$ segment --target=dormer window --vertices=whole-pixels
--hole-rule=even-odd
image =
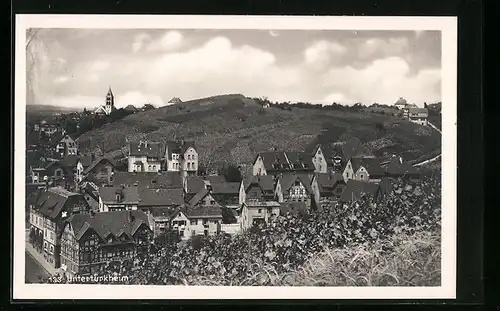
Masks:
[[[119,202],[121,201],[121,195],[120,194],[116,194],[116,201]]]

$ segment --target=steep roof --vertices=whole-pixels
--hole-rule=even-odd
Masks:
[[[207,175],[209,176],[204,176],[203,179],[206,180],[211,184],[216,183],[224,183],[226,182],[226,178],[222,175]]]
[[[134,186],[128,187],[123,187],[117,186],[119,187],[113,186],[115,187],[103,187],[99,188],[99,195],[104,203],[117,203],[116,199],[116,195],[119,194],[121,195],[121,199],[119,203],[128,204],[138,204],[139,198],[138,188]]]
[[[357,171],[361,166],[365,168],[371,176],[377,177],[379,176],[383,176],[386,174],[385,173],[381,166],[380,161],[378,158],[365,157],[354,157],[351,159],[351,163],[353,167],[354,172],[358,172]]]
[[[215,194],[238,195],[239,191],[240,183],[236,182],[225,182],[221,183],[212,183],[210,184],[212,191],[213,194]]]
[[[116,167],[116,163],[112,160],[108,158],[100,156],[96,159],[86,168],[85,169],[83,173],[86,174],[93,170],[96,166],[102,162],[107,162],[113,166],[114,167]]]
[[[341,195],[339,200],[342,202],[349,202],[353,201],[360,199],[362,195],[375,196],[379,189],[379,185],[371,182],[357,181],[358,180],[349,179]]]
[[[284,176],[280,178],[281,190],[284,191],[288,191],[294,184],[298,179],[302,184],[308,193],[311,194],[312,192],[310,181],[308,176],[304,174],[290,174],[288,175],[284,175]]]
[[[205,188],[205,182],[201,177],[197,176],[187,176],[186,179],[186,192],[189,194],[193,194],[198,193],[201,189]]]
[[[73,229],[76,239],[80,240],[87,230],[93,229],[102,240],[106,241],[106,238],[111,234],[116,238],[121,236],[124,232],[129,237],[133,237],[137,230],[144,224],[149,228],[148,216],[143,212],[139,210],[134,210],[132,211],[117,211],[101,213],[96,213],[92,215],[88,214],[76,214],[67,219],[67,222],[70,223]]]
[[[222,218],[222,209],[217,207],[188,207],[182,210],[182,212],[189,218]]]
[[[258,176],[251,175],[249,176],[243,180],[244,190],[248,190],[249,186],[253,184],[257,184],[258,185],[265,191],[270,191],[270,192],[274,191],[274,177],[270,175],[266,175]]]
[[[66,168],[73,168],[77,166],[79,160],[79,156],[75,155],[67,155],[62,158],[62,159],[58,161],[60,165]]]
[[[84,196],[82,194],[70,192],[61,187],[51,187],[47,191],[43,191],[35,198],[35,208],[39,210],[42,214],[52,219],[58,217],[65,205],[70,201],[80,199]]]
[[[136,182],[139,187],[154,188],[182,188],[181,176],[179,172],[115,172],[113,176],[113,185],[126,185],[133,186]]]
[[[182,103],[182,100],[181,99],[177,97],[173,97],[168,103],[174,103],[172,104]]]
[[[172,159],[172,153],[183,155],[190,147],[195,148],[195,142],[193,141],[166,141],[166,146],[168,153],[167,155],[168,159]]]
[[[81,162],[84,169],[91,165],[93,162],[93,156],[91,155],[81,155],[80,158],[80,162]]]
[[[65,135],[60,131],[58,131],[53,134],[52,135],[48,143],[48,144],[50,147],[54,147],[63,139]]]
[[[338,173],[333,174],[331,173],[316,173],[317,183],[320,191],[325,191],[330,190],[338,183],[344,183],[344,180],[342,174]]]
[[[207,196],[210,192],[208,189],[204,188],[203,188],[193,197],[189,200],[189,204],[190,206],[194,206],[198,204],[201,200]]]
[[[291,169],[294,170],[309,170],[314,169],[314,165],[312,161],[312,157],[306,153],[304,152],[285,152],[287,158],[289,163],[292,164]]]
[[[146,142],[140,141],[142,142],[130,142],[129,145],[129,155],[132,156],[146,156],[152,158],[160,158],[163,156],[162,151],[161,144],[158,142]]]
[[[183,198],[183,189],[163,189],[139,188],[139,206],[180,206],[184,203]]]

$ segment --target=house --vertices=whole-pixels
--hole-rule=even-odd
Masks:
[[[212,207],[195,207],[185,206],[179,209],[171,220],[171,226],[179,235],[182,240],[186,240],[197,235],[202,235],[206,236],[218,234],[221,230],[222,216],[222,212],[220,208]]]
[[[254,226],[262,225],[266,224],[270,222],[280,215],[280,210],[281,204],[275,201],[248,201],[242,204],[241,211],[241,227],[242,231],[247,230]]]
[[[43,255],[49,264],[56,269],[60,267],[60,247],[61,243],[60,239],[64,220],[74,214],[85,213],[89,213],[89,207],[85,202],[81,194],[70,192],[60,187],[53,187],[46,190],[43,190],[38,193],[30,205],[29,211],[30,219],[30,241]]]
[[[241,207],[244,203],[249,202],[276,201],[275,186],[275,181],[273,176],[269,175],[259,175],[253,176],[251,175],[241,181],[240,185],[239,194],[239,206]]]
[[[253,175],[272,175],[276,176],[294,172],[309,173],[313,173],[315,169],[311,156],[305,152],[293,152],[274,151],[270,152],[262,152],[257,155],[253,163]]]
[[[319,206],[330,201],[337,200],[340,196],[345,187],[345,182],[342,173],[316,173],[312,182],[311,187],[315,196],[315,200]]]
[[[162,151],[160,143],[156,142],[141,141],[139,142],[130,142],[128,146],[128,172],[159,172],[161,169],[161,165]]]
[[[114,211],[116,212],[81,214],[73,215],[65,221],[61,239],[61,265],[66,276],[83,275],[95,275],[102,272],[102,268],[106,268],[106,273],[119,273],[124,267],[133,265],[133,260],[142,254],[147,253],[152,242],[152,232],[148,225],[147,215],[141,211]]]
[[[165,170],[170,171],[177,172],[181,172],[182,179],[183,177],[197,175],[198,169],[198,154],[195,148],[195,143],[191,141],[186,141],[182,140],[180,141],[169,141],[166,143],[165,160]]]
[[[388,177],[401,178],[418,178],[420,174],[417,168],[412,165],[408,163],[403,161],[402,157],[394,157],[384,168],[385,175]]]
[[[181,207],[184,203],[183,194],[183,190],[179,188],[177,189],[166,189],[138,188],[139,198],[138,209],[144,212],[148,215],[149,223],[150,228],[154,231],[154,237],[157,237],[169,227],[171,218],[177,209]]]
[[[173,97],[168,103],[169,104],[177,104],[182,103],[182,100],[181,99],[177,97]]]
[[[407,112],[405,116],[408,120],[412,122],[417,124],[426,126],[428,121],[428,109],[426,108],[408,108]]]
[[[378,184],[359,180],[349,179],[347,182],[346,186],[341,195],[338,202],[344,203],[348,203],[357,201],[363,197],[366,196],[376,199],[380,193],[380,187]]]
[[[234,209],[239,209],[239,195],[240,183],[236,182],[223,182],[221,183],[210,183],[208,187],[211,191],[211,195],[216,202],[223,207]]]
[[[182,189],[183,186],[179,172],[117,172],[116,170],[113,176],[112,184],[116,186],[124,185],[129,186],[136,185],[140,188],[142,187],[147,188]]]
[[[304,202],[308,209],[316,207],[315,196],[312,188],[311,187],[311,181],[309,176],[305,174],[288,174],[279,178],[276,183],[275,188],[275,194],[277,199],[279,203],[288,202]]]
[[[139,111],[139,109],[134,106],[130,104],[131,105],[127,105],[124,109],[126,111],[130,113],[135,113]]]
[[[340,171],[342,164],[342,157],[334,152],[334,150],[329,146],[325,144],[321,145],[322,144],[318,144],[309,151],[312,156],[312,161],[315,168],[315,173],[325,173],[333,171]]]
[[[36,131],[42,132],[48,136],[50,137],[51,136],[57,132],[61,132],[63,130],[62,129],[58,124],[57,120],[52,119],[50,120],[43,120],[39,122],[41,123],[35,124],[34,129]]]
[[[79,185],[79,192],[83,194],[85,200],[89,206],[91,210],[98,211],[99,211],[99,187],[95,182],[88,180],[83,180]]]
[[[189,200],[188,204],[192,207],[212,207],[221,208],[222,206],[215,199],[212,195],[211,192],[211,187],[209,186],[206,188],[204,188],[199,191],[196,195]]]
[[[206,189],[206,185],[210,182],[200,177],[202,176],[187,176],[184,180],[184,187],[183,185],[185,195],[185,199],[188,201],[192,198],[203,189]]]
[[[68,155],[78,155],[78,146],[76,142],[67,133],[61,132],[54,133],[49,141],[48,145],[50,149],[51,154],[58,158],[62,158]]]
[[[380,180],[385,174],[385,173],[381,166],[380,162],[378,158],[364,157],[354,157],[348,161],[343,173],[344,180],[347,184],[347,180],[352,179],[360,181],[380,182]]]
[[[61,181],[64,187],[72,187],[76,184],[77,180],[77,167],[79,159],[78,155],[67,155],[60,160],[54,161],[49,161],[47,165],[42,170],[38,170],[39,181],[41,176],[47,176],[48,179],[53,178],[57,181]],[[36,169],[33,173],[36,173]]]
[[[106,184],[111,184],[113,180],[114,173],[117,165],[114,161],[108,158],[100,156],[95,159],[90,165],[85,168],[82,161],[79,161],[77,165],[77,180],[83,180],[83,178],[87,176],[92,175],[95,180],[101,185]],[[81,172],[81,175],[78,173]]]
[[[139,195],[137,186],[127,186],[121,185],[123,186],[100,187],[98,192],[99,194],[99,211],[102,212],[114,211],[129,210],[137,210],[139,202]]]
[[[30,174],[31,182],[34,183],[39,183],[48,180],[49,176],[45,167],[30,167]]]
[[[405,99],[400,97],[394,104],[394,105],[396,108],[401,110],[405,108],[407,105],[408,104],[406,100]]]
[[[116,109],[114,101],[114,95],[110,87],[109,88],[106,97],[105,105],[101,106],[98,107],[94,112],[95,114],[104,115],[109,115],[116,110]]]

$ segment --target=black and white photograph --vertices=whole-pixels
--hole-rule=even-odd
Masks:
[[[29,299],[231,299],[442,298],[454,298],[456,257],[456,18],[332,17],[173,16],[19,15],[16,20],[14,280],[14,297]]]

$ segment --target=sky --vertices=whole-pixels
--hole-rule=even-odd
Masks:
[[[385,31],[307,30],[244,30],[106,29],[45,29],[29,30],[27,38],[27,77],[28,89],[27,104],[53,105],[77,108],[103,106],[109,86],[115,95],[115,105],[119,108],[131,104],[138,107],[150,102],[157,107],[167,105],[171,98],[178,97],[183,101],[215,95],[236,93],[251,97],[266,97],[272,101],[308,102],[326,105],[334,102],[349,105],[359,102],[368,105],[373,103],[392,104],[400,97],[418,105],[441,101],[441,33],[437,31]]]

